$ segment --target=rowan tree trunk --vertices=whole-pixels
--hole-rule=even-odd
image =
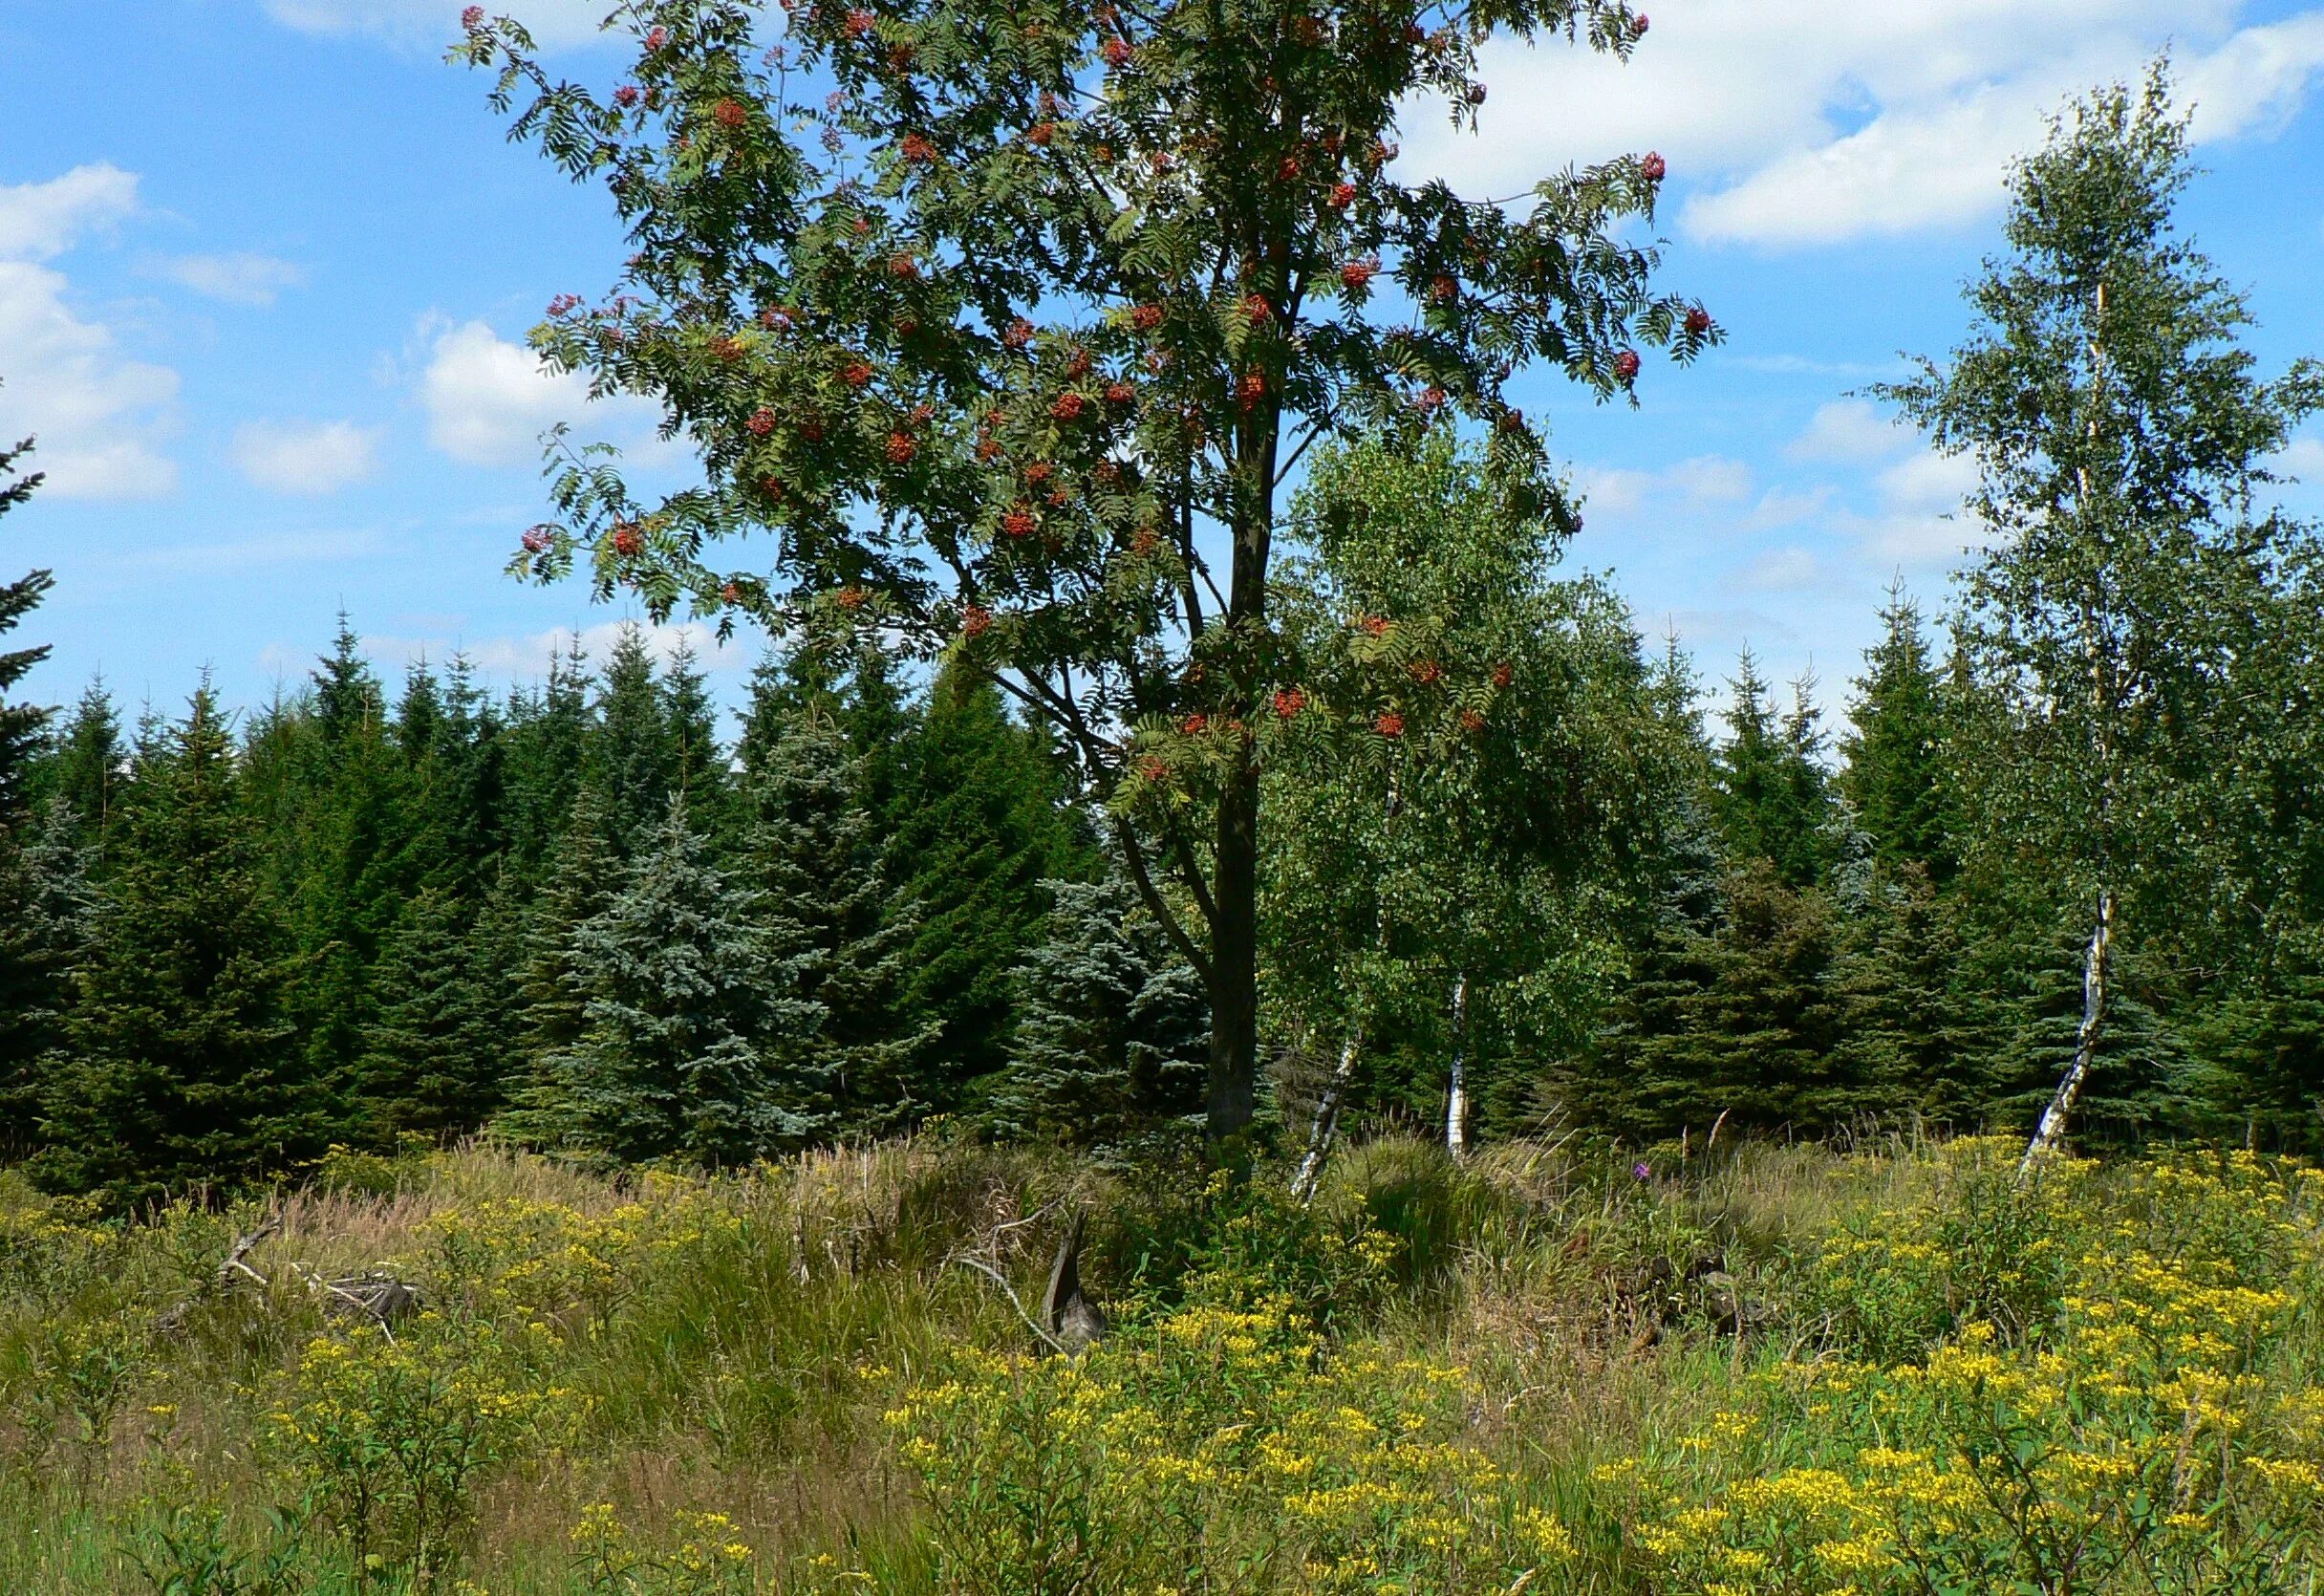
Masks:
[[[1465,1157],[1468,1098],[1465,1075],[1465,1034],[1468,1002],[1468,981],[1464,972],[1457,977],[1452,1001],[1452,1031],[1446,1128],[1446,1144],[1449,1154],[1457,1162]]]
[[[2074,1057],[2043,1114],[2021,1165],[2021,1174],[2030,1172],[2041,1156],[2057,1151],[2090,1073],[2103,1024],[2116,909],[2115,896],[2109,889],[2100,891],[2097,921],[2084,957],[2084,1003]]]
[[[1258,1044],[1257,936],[1258,833],[1260,787],[1259,767],[1247,745],[1221,784],[1216,811],[1209,914],[1212,941],[1209,987],[1213,1021],[1205,1132],[1212,1142],[1231,1136],[1250,1124],[1255,1114]],[[1225,619],[1235,690],[1224,709],[1237,718],[1254,714],[1261,683],[1267,593],[1280,414],[1270,405],[1259,407],[1237,432],[1232,566]]]
[[[1256,891],[1258,773],[1247,768],[1228,781],[1220,794],[1216,840],[1210,991],[1212,1025],[1207,1103],[1207,1135],[1215,1141],[1249,1126],[1255,1111],[1258,1001],[1257,979]]]

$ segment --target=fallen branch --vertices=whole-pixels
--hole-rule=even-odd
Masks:
[[[326,1311],[359,1314],[375,1322],[393,1345],[393,1324],[424,1306],[424,1298],[420,1289],[393,1276],[374,1270],[361,1275],[326,1279],[302,1262],[290,1265],[312,1293],[324,1299]]]
[[[1059,1340],[1045,1329],[1027,1312],[1013,1286],[999,1270],[978,1259],[955,1253],[946,1262],[976,1270],[986,1277],[998,1286],[1027,1328],[1053,1350],[1065,1355],[1068,1350]]]
[[[280,1214],[271,1214],[252,1231],[236,1238],[226,1257],[210,1279],[198,1284],[194,1292],[162,1313],[157,1321],[157,1329],[164,1335],[178,1333],[195,1306],[231,1288],[238,1275],[255,1282],[263,1289],[270,1283],[247,1262],[247,1257],[257,1246],[279,1232],[281,1225]]]

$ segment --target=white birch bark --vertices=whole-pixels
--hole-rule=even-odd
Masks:
[[[1293,1197],[1303,1203],[1311,1199],[1336,1130],[1337,1121],[1354,1072],[1361,1046],[1361,1028],[1347,1034],[1338,1065],[1317,1101],[1306,1150],[1290,1184]]]
[[[1452,1004],[1452,1039],[1446,1126],[1446,1146],[1455,1163],[1465,1158],[1468,1099],[1465,1076],[1465,1027],[1468,999],[1468,980],[1463,972],[1456,980]]]
[[[2044,1112],[2021,1165],[2021,1175],[2031,1172],[2040,1157],[2057,1151],[2091,1069],[2103,1021],[2115,914],[2115,897],[2109,890],[2099,894],[2098,920],[2085,954],[2083,1016],[2078,1028],[2074,1058]]]

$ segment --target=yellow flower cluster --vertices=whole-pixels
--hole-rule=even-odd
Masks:
[[[1943,1304],[1918,1357],[1815,1360],[1774,1369],[1761,1382],[1762,1413],[1727,1414],[1663,1452],[1623,1459],[1594,1477],[1607,1505],[1670,1591],[1778,1589],[1816,1596],[1950,1589],[2066,1589],[2081,1568],[2120,1568],[2142,1589],[2228,1588],[2278,1589],[2270,1580],[2315,1556],[2324,1469],[2324,1409],[2309,1378],[2313,1343],[2295,1334],[2297,1304],[2313,1301],[2324,1262],[2314,1171],[2246,1155],[2163,1159],[2104,1177],[2087,1165],[2055,1166],[2026,1185],[1996,1180],[1996,1147],[1969,1142],[1942,1154],[1934,1195],[1835,1238],[1817,1265],[1829,1301],[1853,1304],[1861,1341],[1882,1350],[1883,1312],[1893,1326]],[[1929,1292],[1902,1310],[1884,1299]]]
[[[903,1460],[920,1476],[949,1576],[979,1590],[1016,1590],[996,1568],[1040,1569],[1065,1559],[1101,1590],[1278,1585],[1318,1592],[1501,1589],[1578,1555],[1575,1535],[1463,1436],[1472,1386],[1462,1369],[1363,1348],[1334,1349],[1280,1297],[1241,1305],[1197,1303],[1107,1343],[1076,1361],[970,1358],[890,1413]]]

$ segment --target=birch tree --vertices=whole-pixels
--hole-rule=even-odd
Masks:
[[[2317,369],[2304,360],[2276,381],[2262,380],[2238,338],[2251,321],[2243,299],[2174,226],[2173,208],[2191,178],[2185,118],[2172,109],[2167,66],[2159,62],[2139,89],[2117,84],[2072,104],[2011,178],[2006,250],[1968,291],[1975,324],[1947,365],[1924,360],[1916,377],[1880,389],[1946,453],[1973,459],[1981,477],[1965,508],[1990,541],[1967,572],[1955,633],[1998,736],[1986,742],[1977,808],[1988,844],[2037,861],[2085,928],[2081,1015],[2072,1057],[2030,1143],[2027,1162],[2059,1147],[2102,1044],[2117,957],[2147,908],[2184,889],[2178,842],[2205,829],[2191,766],[2222,757],[2232,732],[2240,626],[2297,529],[2256,507],[2271,456],[2324,392]]]
[[[1299,550],[1279,597],[1288,647],[1313,690],[1275,706],[1285,742],[1267,797],[1277,818],[1262,873],[1263,944],[1278,1024],[1339,1061],[1321,1089],[1297,1186],[1309,1186],[1350,1094],[1365,1078],[1413,1111],[1441,1112],[1447,1148],[1457,1157],[1468,1148],[1477,1106],[1535,1045],[1586,1025],[1619,963],[1613,911],[1653,778],[1645,668],[1623,608],[1596,583],[1549,578],[1559,530],[1545,520],[1513,516],[1472,455],[1441,437],[1411,452],[1377,442],[1325,452],[1293,512]]]

